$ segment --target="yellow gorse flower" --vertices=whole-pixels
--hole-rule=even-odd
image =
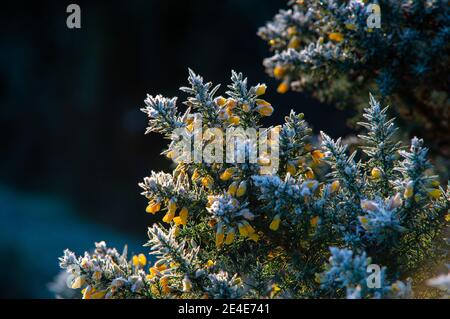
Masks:
[[[280,214],[276,214],[278,215],[275,215],[272,221],[269,226],[270,229],[274,231],[277,231],[279,228],[281,220],[281,218]]]
[[[284,81],[285,82],[282,82],[278,85],[277,90],[278,93],[282,94],[286,93],[289,89],[289,83]]]
[[[224,172],[220,175],[220,179],[223,181],[226,181],[230,179],[236,171],[236,168],[232,167],[224,170]]]
[[[180,212],[178,216],[173,219],[174,223],[178,225],[183,225],[183,226],[187,224],[188,214],[188,209],[185,207],[183,207]]]
[[[242,110],[247,113],[251,111],[251,108],[249,104],[248,103],[244,103],[243,105],[242,103]]]
[[[287,172],[291,174],[293,176],[295,175],[297,170],[296,169],[295,165],[291,162],[288,162],[286,168]]]
[[[98,291],[93,288],[88,292],[85,292],[83,295],[83,299],[102,299],[104,298],[106,294],[106,290],[102,290]]]
[[[77,276],[72,283],[71,288],[74,289],[78,289],[82,287],[86,282],[85,278],[82,276]]]
[[[256,109],[258,113],[262,116],[267,116],[265,117],[272,115],[274,109],[273,108],[271,105],[261,105],[263,106],[258,106]]]
[[[441,195],[441,190],[439,189],[434,189],[430,191],[429,190],[428,195],[431,197],[435,199],[439,199]]]
[[[241,223],[239,223],[238,226],[239,234],[244,237],[248,236],[248,230],[245,224]]]
[[[208,176],[203,177],[201,180],[202,185],[207,188],[211,188],[214,182],[213,178],[211,176],[207,175]]]
[[[235,196],[236,194],[236,192],[238,188],[238,182],[235,181],[231,183],[228,188],[228,191],[227,191],[230,196]]]
[[[246,181],[241,181],[236,191],[236,195],[237,197],[241,197],[241,196],[245,195],[247,189],[247,185]]]
[[[379,179],[382,175],[382,173],[380,169],[376,167],[374,167],[371,171],[371,177],[374,179]]]
[[[230,229],[227,233],[225,240],[225,244],[230,245],[234,241],[235,235],[235,231],[234,229]]]
[[[273,108],[270,103],[266,101],[261,99],[258,99],[255,101],[257,106],[256,109],[256,111],[262,116],[270,116],[273,112],[274,109]]]
[[[258,242],[260,238],[260,236],[256,233],[252,233],[248,235],[249,240],[251,240],[255,242]]]
[[[295,36],[291,38],[288,44],[288,48],[297,49],[300,47],[301,43],[300,38]]]
[[[313,171],[310,167],[307,167],[305,174],[305,177],[308,179],[314,179],[315,175]]]
[[[265,94],[267,87],[265,84],[258,84],[255,89],[255,95],[259,96]]]
[[[221,227],[217,229],[215,239],[215,243],[217,248],[221,247],[224,241],[224,236],[225,238],[224,232],[222,227]]]
[[[319,150],[315,150],[311,152],[311,156],[313,160],[313,162],[317,164],[321,162],[321,161],[324,157],[324,154]]]
[[[149,213],[154,214],[159,211],[160,211],[161,205],[159,202],[151,201],[146,208],[146,212]]]
[[[273,73],[275,78],[279,79],[283,77],[286,73],[287,69],[284,67],[280,65],[278,65],[274,68]]]
[[[198,169],[196,169],[193,171],[192,178],[191,176],[192,181],[193,181],[197,180],[200,176],[200,172],[199,174]]]
[[[329,37],[330,40],[337,42],[342,42],[344,38],[343,34],[336,32],[332,32],[334,33],[330,33],[328,37]]]
[[[132,262],[134,266],[139,267],[144,267],[146,265],[147,261],[146,256],[144,254],[140,254],[138,255],[134,255],[132,258]]]
[[[340,186],[340,182],[337,180],[336,180],[332,182],[331,187],[331,192],[333,193],[337,191],[338,189],[339,191]]]
[[[216,104],[216,105],[220,106],[224,106],[227,102],[227,99],[221,96],[217,97],[214,100]]]
[[[229,119],[230,124],[235,125],[239,125],[240,123],[240,117],[238,116],[231,116]]]
[[[319,216],[316,216],[312,217],[310,221],[310,225],[313,227],[316,227],[320,219]]]

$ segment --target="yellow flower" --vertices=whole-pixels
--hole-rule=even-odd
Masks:
[[[331,192],[333,193],[337,191],[340,187],[340,182],[337,180],[336,180],[332,182],[331,187]]]
[[[238,186],[238,184],[235,180],[235,182],[231,183],[228,188],[228,194],[231,196],[235,196]]]
[[[235,231],[234,229],[230,229],[227,233],[227,235],[225,239],[225,244],[230,245],[234,241],[235,235]]]
[[[214,99],[215,103],[219,106],[224,106],[226,104],[227,100],[227,99],[221,96],[217,97]]]
[[[215,264],[215,262],[211,260],[208,260],[206,264],[206,267],[209,268],[213,267]]]
[[[280,214],[276,214],[278,215],[275,215],[272,221],[269,226],[270,229],[274,231],[277,231],[279,228],[281,220],[281,218]]]
[[[374,167],[371,171],[371,175],[373,179],[379,179],[381,177],[382,173],[380,169],[376,167]]]
[[[220,179],[223,181],[226,181],[230,179],[236,171],[236,168],[232,167],[224,170],[224,172],[220,175]]]
[[[168,211],[163,218],[162,221],[166,223],[169,223],[173,220],[175,216],[175,212]]]
[[[287,172],[291,174],[293,177],[296,173],[296,168],[294,164],[291,163],[293,162],[288,162],[287,165]]]
[[[201,180],[202,185],[207,188],[211,188],[213,184],[214,181],[212,177],[208,175],[204,177]]]
[[[244,237],[248,236],[248,230],[245,224],[239,223],[238,226],[239,234]]]
[[[86,282],[85,278],[83,276],[79,276],[77,277],[76,277],[74,281],[72,283],[71,288],[74,289],[78,289],[82,287]]]
[[[199,171],[198,173],[198,169],[195,169],[193,173],[191,178],[193,182],[194,181],[197,180],[200,176]]]
[[[146,208],[146,212],[149,213],[154,214],[160,210],[161,206],[159,202],[151,201]]]
[[[174,151],[170,151],[166,153],[166,157],[169,159],[172,159],[174,156]]]
[[[237,103],[235,99],[231,98],[230,97],[227,101],[226,106],[227,104],[227,109],[231,111],[233,109],[234,109]]]
[[[265,117],[272,115],[274,109],[273,108],[270,104],[268,105],[261,105],[256,108],[256,111],[262,116],[267,116]]]
[[[170,290],[168,283],[168,279],[170,279],[166,276],[163,277],[159,280],[161,281],[159,281],[162,288],[162,292],[165,294],[167,294],[171,291]]]
[[[132,259],[133,265],[137,267],[142,267],[146,265],[147,261],[146,256],[144,254],[140,254],[138,255],[134,255]]]
[[[308,166],[305,173],[305,177],[308,179],[314,179],[314,175],[315,177],[313,170],[309,167]]]
[[[97,291],[91,286],[87,286],[86,288],[82,290],[83,296],[82,298],[85,299],[101,299],[105,296],[106,292],[107,291]]]
[[[229,119],[230,124],[235,125],[239,125],[240,123],[240,117],[238,116],[231,116]]]
[[[407,185],[404,192],[404,197],[407,198],[411,198],[414,193],[414,185],[412,181],[409,181]]]
[[[440,189],[434,189],[430,191],[429,190],[428,195],[431,197],[435,199],[439,199],[441,195],[441,193]]]
[[[194,129],[194,122],[190,123],[190,124],[186,126],[186,129],[190,132],[192,132]]]
[[[446,222],[450,222],[450,213],[447,213],[445,216],[445,220]]]
[[[259,96],[265,94],[267,87],[265,84],[258,84],[255,89],[255,95]]]
[[[246,181],[241,181],[236,191],[236,196],[239,197],[243,196],[246,192],[247,188],[247,184]]]
[[[254,234],[255,232],[255,230],[248,222],[244,221],[244,224],[247,230],[247,233],[250,234]]]
[[[283,77],[286,73],[287,69],[284,67],[280,65],[278,65],[274,68],[273,73],[275,78],[279,79]]]
[[[321,162],[322,158],[324,158],[324,154],[319,150],[315,150],[311,152],[311,157],[312,155],[313,162],[317,164]]]
[[[216,196],[212,195],[208,195],[207,198],[207,203],[208,207],[212,205],[216,200]]]
[[[439,181],[437,180],[433,180],[432,182],[431,180],[431,185],[434,187],[439,187],[440,185]]]
[[[295,36],[291,38],[288,45],[288,48],[297,49],[300,47],[301,43],[300,38],[299,38]]]
[[[284,81],[280,83],[277,88],[277,92],[281,94],[282,94],[286,93],[289,89],[289,83],[285,81]]]
[[[248,103],[244,103],[243,105],[242,103],[242,107],[243,111],[247,113],[250,112],[251,108],[249,104]]]
[[[225,235],[222,228],[219,228],[216,233],[215,241],[216,245],[217,249],[218,248],[223,244]]]
[[[316,227],[320,219],[319,216],[314,216],[316,217],[311,218],[310,223],[312,227]]]
[[[179,216],[174,218],[173,220],[175,224],[180,225],[185,225],[187,224],[188,214],[188,209],[185,207],[183,207],[179,214]]]
[[[260,238],[260,236],[256,233],[252,233],[248,235],[248,238],[253,241],[256,242],[258,242]]]
[[[328,37],[329,37],[329,39],[334,41],[337,42],[342,42],[344,38],[343,34],[336,32],[332,32],[334,33],[330,33]]]

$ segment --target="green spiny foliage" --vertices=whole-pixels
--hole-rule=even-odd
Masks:
[[[409,133],[421,135],[429,142],[434,154],[440,154],[443,161],[442,171],[446,170],[450,153],[449,114],[449,101],[450,84],[448,74],[450,51],[450,4],[448,0],[380,0],[376,1],[336,0],[323,1],[313,0],[289,1],[290,9],[282,10],[258,32],[259,36],[268,42],[275,55],[263,60],[267,73],[282,81],[278,90],[282,94],[290,88],[297,91],[308,91],[322,101],[332,102],[342,107],[351,105],[362,113],[368,90],[382,97],[383,104],[387,102],[395,106],[392,110],[399,118],[399,122]],[[370,14],[367,10],[370,4],[378,4],[381,10],[381,28],[370,28],[366,22]]]
[[[341,139],[335,140],[321,132],[321,146],[311,147],[310,130],[302,114],[290,113],[283,124],[269,131],[279,133],[279,144],[272,135],[269,151],[258,154],[258,162],[229,163],[177,162],[174,140],[163,153],[179,164],[172,173],[153,172],[139,184],[148,203],[146,213],[163,215],[162,220],[148,229],[149,242],[145,245],[157,261],[148,261],[145,254],[136,255],[129,259],[125,251],[120,255],[116,249],[108,249],[104,242],[97,243],[94,252],[78,256],[66,249],[59,266],[71,274],[71,288],[83,288],[83,298],[311,298],[334,297],[363,298],[395,298],[410,297],[416,284],[414,275],[425,264],[441,262],[442,256],[442,235],[449,219],[449,191],[440,187],[427,159],[427,149],[422,146],[422,140],[414,138],[407,151],[396,140],[394,122],[386,117],[386,110],[371,96],[362,125],[367,131],[361,138],[364,143],[363,151],[349,154]],[[189,79],[190,86],[181,89],[190,95],[184,103],[187,107],[184,113],[177,109],[176,98],[147,96],[144,112],[150,117],[147,132],[158,132],[169,138],[174,130],[181,129],[190,136],[212,127],[224,130],[235,127],[260,127],[260,119],[271,114],[274,107],[259,97],[265,93],[266,85],[249,86],[242,74],[233,72],[227,97],[216,96],[219,87],[206,82],[190,70]],[[278,171],[263,175],[260,170],[273,160],[275,144],[279,148],[280,165]],[[371,287],[369,267],[379,265],[377,286]],[[202,150],[207,149],[218,136],[205,135],[199,142]],[[326,177],[317,173],[328,170]],[[201,125],[196,121],[201,114]]]

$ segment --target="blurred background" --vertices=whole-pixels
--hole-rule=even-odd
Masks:
[[[78,254],[93,247],[93,242],[103,240],[119,249],[128,243],[130,252],[145,252],[141,246],[146,242],[146,229],[152,222],[151,216],[145,213],[146,201],[140,194],[137,183],[152,170],[170,170],[170,163],[159,155],[166,142],[158,135],[144,135],[147,119],[140,109],[147,94],[186,97],[177,89],[187,83],[187,67],[192,68],[210,82],[228,84],[232,69],[243,72],[252,84],[265,81],[269,87],[266,97],[275,106],[275,112],[268,124],[278,123],[293,109],[303,113],[315,131],[325,130],[333,137],[344,136],[350,132],[345,123],[350,114],[319,103],[306,95],[289,92],[283,96],[276,93],[276,83],[263,72],[262,61],[268,54],[267,45],[256,36],[257,29],[285,5],[285,1],[266,0],[182,1],[177,0],[153,1],[60,1],[3,2],[0,14],[0,130],[2,138],[0,149],[0,269],[2,276],[0,298],[53,298],[48,286],[59,272],[58,258],[68,246]],[[81,6],[81,29],[67,29],[66,24],[66,8],[71,2]]]

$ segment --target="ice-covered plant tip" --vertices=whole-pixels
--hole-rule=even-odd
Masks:
[[[450,54],[450,4],[448,0],[329,0],[325,1],[313,0],[289,1],[289,8],[281,11],[257,33],[267,42],[274,54],[263,62],[269,74],[280,80],[278,91],[284,94],[288,89],[310,92],[322,101],[331,101],[343,107],[352,105],[362,111],[369,90],[389,100],[402,125],[412,134],[418,134],[430,142],[434,152],[448,158],[450,154],[449,113],[449,101],[450,83],[448,73]]]
[[[59,264],[71,274],[70,286],[83,289],[83,298],[378,298],[411,297],[414,286],[423,284],[424,280],[415,282],[415,275],[426,264],[430,268],[444,256],[443,231],[449,219],[449,191],[440,188],[426,158],[427,150],[420,139],[414,138],[407,149],[394,140],[395,126],[375,99],[371,98],[365,114],[367,134],[361,137],[365,146],[357,153],[349,154],[339,138],[337,142],[321,132],[321,144],[312,147],[311,132],[301,114],[291,111],[282,125],[261,130],[260,120],[273,112],[273,106],[261,97],[267,91],[264,83],[249,87],[243,75],[233,72],[226,96],[217,96],[218,89],[190,70],[188,87],[180,88],[190,96],[185,100],[186,111],[179,111],[176,98],[148,96],[144,110],[149,118],[148,132],[159,132],[172,141],[163,153],[177,164],[172,174],[153,172],[139,184],[148,203],[146,211],[160,220],[148,229],[148,252],[127,258],[126,254],[106,247],[105,242],[97,243],[94,251],[79,257],[67,249]],[[210,162],[195,160],[180,161],[171,132],[182,130],[187,137],[203,132],[203,138],[194,142],[205,152],[223,131],[240,128],[256,128],[258,137],[267,131],[268,148],[258,153],[257,160]],[[261,174],[275,159],[279,161],[277,170]],[[245,137],[242,152],[250,154],[250,137]],[[215,151],[225,154],[226,142]]]

